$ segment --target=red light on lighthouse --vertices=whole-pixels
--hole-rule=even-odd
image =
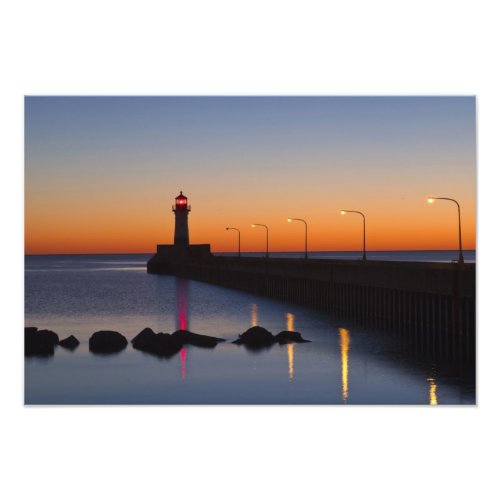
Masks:
[[[187,208],[187,197],[184,196],[181,190],[180,195],[175,198],[176,202],[176,208],[179,209],[183,210]]]

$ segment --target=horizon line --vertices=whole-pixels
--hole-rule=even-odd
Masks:
[[[31,256],[70,256],[93,255],[143,255],[150,254],[154,255],[156,252],[101,252],[79,253],[24,253],[24,257]],[[453,252],[458,252],[458,249],[403,249],[395,250],[379,249],[377,250],[366,250],[367,253],[374,252]],[[317,253],[362,253],[362,250],[355,249],[357,250],[316,250],[308,251],[308,254]],[[269,254],[276,253],[304,253],[304,250],[276,250],[272,251],[269,251]],[[250,250],[248,251],[241,251],[242,254],[247,253],[267,253],[262,250]],[[239,252],[232,250],[234,251],[212,251],[211,254],[222,253],[232,254]],[[474,248],[472,249],[461,249],[464,251],[475,251],[478,249]]]

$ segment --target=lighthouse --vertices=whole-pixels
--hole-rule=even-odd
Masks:
[[[209,244],[190,244],[189,240],[188,217],[191,208],[188,204],[188,198],[181,192],[175,199],[175,203],[172,207],[175,217],[174,244],[158,244],[156,254],[150,258],[147,264],[147,269],[148,273],[159,274],[175,274],[186,265],[204,261],[213,258]]]
[[[175,205],[171,207],[175,215],[175,224],[174,243],[175,247],[189,247],[188,215],[192,208],[188,204],[188,199],[180,190],[180,194],[175,199]]]

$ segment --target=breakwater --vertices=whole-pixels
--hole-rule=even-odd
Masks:
[[[175,259],[163,258],[159,247],[158,252],[148,263],[148,273],[169,274],[251,292],[295,303],[319,308],[330,312],[341,319],[397,333],[400,340],[415,353],[427,357],[469,364],[473,364],[475,357],[475,264],[369,261],[348,261],[317,259],[280,259],[221,257]]]

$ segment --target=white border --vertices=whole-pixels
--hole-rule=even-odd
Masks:
[[[2,7],[0,32],[2,52],[1,136],[3,260],[4,268],[1,303],[6,305],[9,320],[3,330],[1,463],[5,478],[0,485],[4,498],[152,498],[168,496],[183,498],[357,498],[472,498],[484,490],[493,498],[498,491],[495,460],[486,451],[498,449],[498,397],[496,361],[499,346],[494,281],[499,272],[493,261],[500,247],[496,222],[498,185],[493,176],[500,163],[498,141],[499,101],[497,67],[499,37],[494,2],[427,1],[279,2],[192,1],[176,2],[144,1],[49,1],[19,1]],[[479,408],[310,407],[176,407],[24,408],[22,404],[22,351],[17,332],[22,323],[23,221],[23,94],[263,94],[478,95],[478,194]]]

